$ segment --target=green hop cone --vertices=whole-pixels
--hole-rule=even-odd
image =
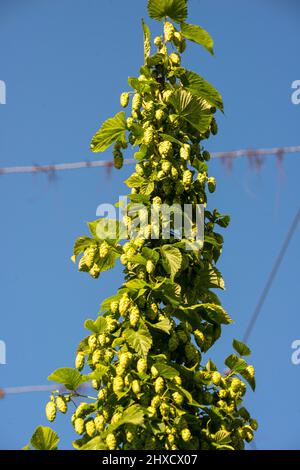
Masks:
[[[191,148],[189,144],[184,144],[180,149],[180,154],[181,158],[185,160],[185,161],[189,160],[191,151]]]
[[[146,359],[142,358],[140,358],[137,363],[137,372],[140,374],[145,374],[147,371],[148,366],[147,361]]]
[[[93,266],[97,250],[98,249],[94,246],[87,248],[84,253],[85,264],[89,270]]]
[[[185,170],[182,177],[182,182],[185,188],[191,187],[190,186],[192,182],[193,176],[193,175],[191,171],[189,170]]]
[[[143,139],[143,143],[146,145],[151,145],[154,141],[154,129],[152,127],[148,127],[145,131]]]
[[[148,260],[146,264],[146,270],[148,274],[152,274],[154,272],[155,268],[155,266],[152,260]]]
[[[82,435],[84,433],[85,427],[84,419],[82,418],[76,418],[74,422],[74,427],[77,434]]]
[[[222,376],[221,375],[218,371],[214,371],[212,374],[212,381],[216,386],[220,385],[221,380]]]
[[[165,161],[162,161],[161,168],[163,172],[167,174],[170,173],[172,166],[171,162],[167,160],[163,160]]]
[[[126,125],[129,131],[133,126],[134,122],[134,120],[131,116],[129,117],[128,117],[126,121]]]
[[[123,377],[118,376],[113,379],[113,390],[115,393],[119,393],[123,391],[124,387],[124,382],[122,378]]]
[[[103,388],[99,390],[98,395],[98,399],[102,404],[107,398],[107,389]]]
[[[53,422],[56,416],[56,406],[54,402],[52,401],[51,401],[46,404],[45,411],[47,419],[51,422]]]
[[[155,393],[158,395],[162,395],[164,391],[165,387],[164,379],[161,377],[157,377],[154,384],[155,388]]]
[[[158,37],[155,37],[153,42],[155,43],[153,44],[159,48],[161,47],[163,43],[162,44],[162,40],[160,36],[156,36]]]
[[[241,381],[237,378],[233,378],[231,382],[230,388],[231,386],[232,391],[236,393],[237,392],[240,390]]]
[[[94,351],[96,349],[98,342],[97,338],[95,334],[93,334],[88,337],[88,345],[91,351]]]
[[[123,294],[120,300],[119,305],[119,312],[121,316],[125,316],[129,308],[130,304],[131,303],[127,293],[126,293],[124,294]]]
[[[159,123],[165,118],[165,114],[163,110],[162,109],[158,109],[155,113],[155,118]]]
[[[152,398],[151,403],[151,407],[155,408],[155,409],[159,407],[161,404],[161,399],[159,395],[156,395]]]
[[[103,431],[105,427],[105,419],[103,415],[98,415],[100,416],[96,416],[94,420],[95,427],[98,432],[103,432]]]
[[[172,40],[174,36],[175,30],[175,29],[172,23],[169,22],[165,22],[164,27],[164,37],[166,42],[168,42]]]
[[[168,157],[172,156],[173,150],[173,148],[171,142],[167,141],[163,141],[159,143],[158,149],[160,154],[162,158],[168,158]]]
[[[190,430],[187,428],[183,428],[185,429],[182,429],[181,433],[181,437],[184,442],[189,442],[191,440],[192,436]]]
[[[110,311],[114,314],[116,314],[118,312],[119,306],[119,302],[117,301],[112,301],[110,304]]]
[[[89,437],[93,437],[95,433],[96,429],[95,424],[93,418],[85,423],[85,430],[86,432]]]
[[[115,435],[113,433],[109,433],[106,438],[106,443],[109,450],[115,450],[117,445],[117,443]]]
[[[98,264],[95,263],[91,269],[89,271],[90,275],[95,279],[97,279],[99,277],[100,273],[100,269],[98,265]]]
[[[102,351],[98,349],[97,349],[93,352],[92,357],[92,363],[94,366],[99,363],[102,357]]]
[[[179,53],[183,53],[185,51],[186,47],[186,43],[185,39],[182,35],[181,33],[176,31],[174,34],[173,41],[175,46],[176,46]]]
[[[122,417],[122,413],[121,412],[117,412],[115,413],[114,413],[111,419],[111,424],[114,425],[118,423]]]
[[[141,388],[140,381],[138,380],[133,380],[132,385],[132,389],[133,393],[137,395],[141,392]]]
[[[177,53],[175,52],[170,54],[169,59],[172,65],[175,66],[180,66],[180,55]]]
[[[83,368],[85,363],[85,356],[83,352],[78,352],[75,359],[75,366],[80,372]]]
[[[115,169],[119,170],[120,169],[123,167],[124,161],[123,155],[116,155],[118,156],[114,156],[114,165]]]
[[[68,408],[67,409],[67,404],[65,398],[61,396],[57,396],[56,401],[56,406],[59,411],[64,414],[66,413]]]
[[[132,101],[132,110],[135,111],[139,111],[140,108],[142,104],[142,100],[141,96],[137,93],[135,94],[134,95]]]
[[[209,177],[207,181],[209,192],[211,193],[215,192],[216,188],[216,181],[214,177],[210,177],[210,179]]]
[[[176,405],[181,406],[183,404],[184,400],[184,396],[178,392],[174,392],[172,395],[174,401]]]
[[[109,244],[105,241],[103,241],[100,246],[99,250],[99,254],[100,258],[105,258],[109,252]]]
[[[140,319],[140,315],[139,310],[137,307],[134,307],[130,312],[129,316],[129,320],[130,324],[133,328],[136,328],[139,323]]]
[[[121,94],[120,99],[120,103],[123,108],[126,108],[128,106],[129,100],[129,96],[130,96],[128,92],[125,92]]]
[[[167,418],[170,414],[170,406],[166,403],[162,403],[159,408],[159,410],[161,414],[164,418]]]

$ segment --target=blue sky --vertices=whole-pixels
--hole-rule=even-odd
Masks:
[[[0,166],[27,165],[78,161],[93,158],[111,158],[110,150],[95,157],[89,151],[90,138],[104,120],[119,111],[119,94],[127,88],[127,76],[136,75],[142,60],[141,17],[147,18],[146,1],[94,0],[1,0],[0,5],[0,32],[1,56],[0,77],[7,85],[7,104],[0,106]],[[86,234],[85,221],[95,219],[96,207],[103,202],[114,202],[126,191],[123,182],[133,169],[127,166],[122,172],[107,173],[105,169],[91,169],[57,174],[51,179],[44,175],[0,176],[1,245],[0,286],[0,339],[7,343],[7,365],[0,365],[0,387],[46,383],[47,374],[58,367],[72,366],[76,345],[85,334],[84,319],[96,317],[100,302],[121,284],[121,268],[105,274],[98,282],[78,272],[69,259],[75,237]],[[184,63],[214,84],[223,94],[226,115],[218,118],[220,133],[207,144],[211,151],[299,144],[300,106],[291,104],[291,83],[299,78],[299,1],[274,0],[190,0],[190,22],[203,25],[214,37],[216,54],[214,58],[196,46],[191,46],[185,56]],[[225,246],[220,265],[228,288],[221,299],[236,323],[228,328],[210,355],[219,363],[230,352],[232,338],[241,338],[278,251],[299,204],[298,196],[300,161],[298,155],[286,156],[280,168],[273,157],[268,157],[259,172],[250,168],[246,158],[236,160],[230,172],[218,161],[211,161],[209,172],[218,179],[218,191],[210,199],[210,207],[231,215],[232,223],[225,233]],[[291,363],[291,342],[300,338],[300,326],[298,300],[300,230],[298,228],[249,342],[257,375],[257,391],[248,393],[247,404],[261,425],[255,440],[259,449],[300,449],[300,407],[298,398],[300,367]],[[44,410],[47,394],[9,395],[0,401],[0,449],[17,449],[24,445],[38,424],[46,424]],[[69,448],[74,435],[68,419],[60,417],[54,426],[61,436],[61,448]],[[154,32],[159,32],[159,23],[149,21]]]

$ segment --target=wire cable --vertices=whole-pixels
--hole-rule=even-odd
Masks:
[[[67,163],[40,165],[37,164],[29,166],[24,166],[0,167],[0,175],[19,174],[46,173],[53,173],[59,171],[77,170],[80,169],[102,167],[109,168],[113,167],[113,160],[100,160],[98,161],[86,161]],[[291,154],[300,153],[300,145],[296,146],[252,149],[241,149],[232,151],[216,152],[211,154],[212,158],[225,159],[232,159],[241,157],[256,158],[270,156],[276,156],[280,158],[287,154]],[[124,165],[130,165],[138,162],[134,159],[124,159]]]

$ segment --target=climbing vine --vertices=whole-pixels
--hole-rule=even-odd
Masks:
[[[221,327],[232,322],[214,290],[224,288],[224,282],[216,264],[222,251],[223,236],[215,230],[228,227],[230,217],[208,209],[207,195],[216,189],[215,177],[208,176],[209,151],[204,148],[204,141],[217,133],[216,112],[223,112],[222,98],[218,91],[198,74],[183,67],[180,61],[188,40],[197,43],[213,55],[213,40],[203,28],[187,23],[187,0],[148,0],[148,16],[163,23],[163,33],[151,41],[149,28],[143,21],[144,47],[144,61],[138,77],[130,77],[127,82],[132,90],[121,94],[120,103],[123,109],[131,107],[127,116],[124,109],[105,122],[92,139],[91,148],[93,152],[102,152],[112,145],[115,168],[122,168],[124,150],[136,146],[134,156],[137,161],[135,171],[125,182],[130,189],[128,212],[117,224],[117,232],[111,237],[104,218],[89,223],[90,236],[83,236],[76,241],[72,260],[78,263],[78,269],[96,279],[103,271],[113,268],[118,258],[124,267],[124,282],[113,296],[103,300],[97,320],[86,320],[85,327],[90,333],[79,343],[74,368],[57,369],[48,379],[63,385],[62,391],[54,392],[45,408],[48,421],[54,421],[57,413],[72,412],[71,422],[79,438],[73,442],[74,449],[148,449],[186,450],[243,449],[246,442],[251,442],[257,423],[242,404],[247,383],[255,389],[254,368],[243,359],[250,354],[249,347],[236,340],[232,341],[235,352],[225,359],[226,368],[219,370],[207,354],[221,334]],[[137,235],[132,235],[136,220],[142,213],[129,215],[133,204],[142,204],[144,217],[165,205],[204,205],[204,241],[195,243],[195,233],[184,239],[176,237],[176,231],[172,231],[168,240],[153,236],[154,223],[145,223]],[[32,447],[39,449],[56,449],[58,442],[57,434],[48,427],[38,427],[31,440]],[[85,397],[81,385],[90,382],[95,393]],[[127,229],[130,238],[124,243],[120,236],[122,226]],[[156,49],[151,56],[151,43]]]

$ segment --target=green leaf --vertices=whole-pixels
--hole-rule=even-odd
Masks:
[[[160,133],[161,137],[165,140],[166,140],[170,142],[172,142],[180,146],[183,146],[183,143],[177,139],[172,136],[168,134],[162,133]]]
[[[113,142],[117,141],[126,142],[126,138],[125,134],[126,128],[125,116],[125,112],[121,111],[113,117],[104,122],[100,129],[94,136],[91,143],[91,150],[94,152],[102,152],[106,150]]]
[[[147,60],[150,55],[151,51],[151,36],[149,27],[145,24],[144,20],[142,20],[142,24],[144,36],[144,61],[146,65]]]
[[[247,371],[248,364],[245,360],[241,358],[234,354],[233,354],[228,357],[227,357],[225,361],[225,365],[232,371],[239,374],[248,382],[254,392],[256,385],[255,379],[254,377],[250,377]]]
[[[56,450],[59,442],[59,438],[57,434],[49,427],[40,426],[38,427],[37,427],[33,434],[31,438],[30,443],[36,450]]]
[[[153,263],[157,263],[159,259],[159,253],[156,251],[148,247],[144,247],[142,251],[142,255],[148,260],[151,260],[155,262]]]
[[[186,23],[182,23],[181,26],[181,32],[184,37],[189,40],[201,45],[209,51],[212,55],[214,54],[213,47],[214,41],[206,30],[199,26]]]
[[[247,356],[251,355],[251,351],[247,345],[242,342],[238,341],[239,340],[234,339],[232,343],[234,349],[242,356]]]
[[[196,73],[191,71],[186,70],[184,74],[180,77],[182,83],[187,90],[192,93],[192,95],[196,96],[200,98],[204,98],[211,106],[214,106],[219,109],[223,112],[224,108],[223,104],[222,97],[218,91],[208,82]]]
[[[151,81],[140,81],[135,77],[129,77],[128,79],[128,83],[130,87],[137,91],[137,92],[141,94],[147,92],[148,92],[152,89],[150,87]]]
[[[89,248],[91,245],[95,245],[95,241],[89,237],[85,236],[83,237],[79,237],[75,242],[73,249],[73,255],[71,259],[75,262],[78,255],[82,253],[85,249]]]
[[[154,324],[149,322],[147,324],[153,328],[158,329],[165,332],[165,333],[169,334],[172,328],[172,324],[168,318],[164,318],[164,319]]]
[[[141,194],[146,195],[151,195],[151,194],[154,190],[154,182],[152,181],[144,181],[141,186],[140,189]]]
[[[217,444],[222,445],[229,444],[231,441],[230,432],[229,432],[225,430],[219,430],[221,431],[217,431],[214,438]]]
[[[229,324],[234,322],[232,320],[226,311],[220,305],[207,303],[205,304],[200,304],[200,310],[202,315],[208,320],[221,324]]]
[[[125,410],[121,418],[116,424],[112,425],[111,425],[107,428],[107,432],[111,432],[118,428],[122,425],[127,424],[129,424],[137,426],[143,426],[144,424],[144,412],[142,407],[138,404],[134,404]]]
[[[135,173],[129,177],[125,182],[126,185],[130,188],[138,188],[145,182],[143,177]]]
[[[180,23],[185,21],[187,17],[187,0],[148,0],[148,12],[150,17],[156,20],[160,21],[167,17],[171,18],[174,22]]]
[[[219,288],[224,290],[225,288],[225,284],[220,272],[219,273],[218,269],[210,265],[208,269],[209,270],[202,270],[198,275],[199,284],[203,290],[203,288]]]
[[[135,292],[135,291],[139,291],[140,289],[144,289],[145,287],[149,287],[149,283],[148,285],[144,280],[140,279],[132,279],[124,284],[128,289]]]
[[[108,253],[105,258],[101,258],[100,261],[99,266],[101,271],[103,272],[113,268],[115,265],[116,261],[120,256],[120,254],[115,251],[111,249]]]
[[[82,382],[82,377],[78,370],[70,368],[60,368],[56,370],[48,377],[49,382],[50,381],[51,381],[64,384],[65,387],[70,390],[75,390]]]
[[[244,371],[247,367],[248,366],[247,362],[243,359],[234,354],[231,354],[231,355],[227,357],[225,361],[225,365],[231,370],[235,372],[240,373]]]
[[[97,436],[92,439],[87,441],[86,443],[82,445],[77,445],[79,444],[81,440],[78,440],[73,442],[73,446],[77,449],[84,450],[88,451],[88,450],[92,451],[97,450],[107,450],[107,445],[105,444],[100,436]]]
[[[194,96],[189,92],[185,90],[181,89],[175,92],[171,97],[169,101],[173,106],[177,115],[188,122],[201,133],[205,133],[208,129],[212,120],[212,116],[210,111],[201,100]]]
[[[96,334],[100,334],[105,332],[106,331],[107,323],[105,318],[100,316],[100,317],[97,318],[95,322],[93,320],[89,319],[85,321],[84,326],[87,329]]]
[[[159,375],[166,379],[172,379],[180,374],[179,373],[177,370],[170,366],[166,364],[159,362],[157,363],[155,363],[154,366],[157,370],[159,373]]]
[[[186,312],[197,312],[204,319],[211,322],[221,324],[228,324],[232,323],[232,320],[226,311],[220,305],[216,304],[206,303],[201,303],[203,304],[198,304],[186,307],[181,305],[180,309]]]
[[[137,331],[130,329],[126,329],[124,332],[124,336],[129,345],[142,357],[146,357],[152,345],[152,337],[147,327],[142,325]]]
[[[181,251],[177,248],[176,248],[171,245],[163,245],[160,250],[161,250],[162,258],[162,263],[164,268],[167,273],[169,273],[172,280],[174,279],[176,275],[179,271],[181,267],[182,261],[182,256]]]

